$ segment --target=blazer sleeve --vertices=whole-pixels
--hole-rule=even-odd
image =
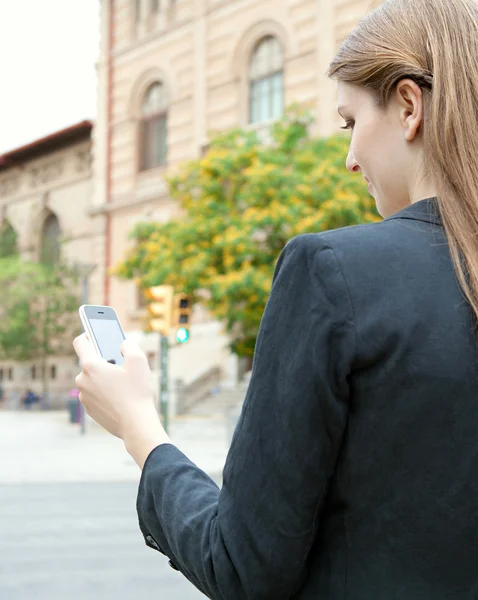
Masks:
[[[352,306],[346,283],[333,251],[318,234],[295,237],[283,250],[277,263],[270,297],[263,316],[256,345],[251,380],[224,468],[222,490],[172,444],[158,446],[148,457],[142,473],[137,504],[140,526],[147,544],[166,554],[172,562],[196,587],[212,600],[278,600],[291,598],[302,586],[306,576],[306,560],[320,528],[321,512],[342,443],[348,412],[349,388],[348,381],[355,348]]]

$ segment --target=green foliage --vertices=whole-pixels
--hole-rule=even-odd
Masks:
[[[182,209],[179,219],[164,223],[139,223],[131,235],[133,243],[124,260],[112,272],[120,277],[136,279],[142,287],[163,284],[169,284],[203,302],[215,317],[222,321],[232,338],[232,349],[241,356],[252,356],[262,313],[270,292],[271,279],[278,255],[288,241],[299,234],[314,232],[350,225],[381,220],[362,180],[344,169],[349,140],[341,135],[327,139],[314,139],[309,136],[310,117],[294,108],[272,129],[270,143],[263,143],[256,132],[239,129],[215,136],[204,158],[184,164],[169,180],[170,193]]]
[[[77,310],[80,303],[77,278],[73,272],[64,266],[50,267],[36,263],[24,261],[17,257],[0,259],[0,288],[3,292],[0,296],[0,358],[7,358],[21,361],[38,359],[44,362],[48,356],[70,354],[72,339],[81,329],[74,314]]]

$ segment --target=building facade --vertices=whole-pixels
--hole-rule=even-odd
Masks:
[[[126,250],[128,233],[139,220],[166,221],[177,216],[177,208],[168,195],[164,174],[183,162],[201,156],[212,132],[236,127],[267,128],[291,103],[300,103],[314,113],[316,134],[327,135],[337,131],[339,120],[336,110],[336,84],[328,80],[325,74],[330,60],[348,33],[368,10],[378,3],[370,0],[193,0],[101,0],[101,54],[98,66],[99,111],[95,132],[95,188],[91,216],[105,218],[105,261],[104,282],[94,291],[97,301],[115,306],[127,331],[138,330],[141,299],[135,284],[108,277],[108,269],[122,259]],[[216,333],[206,313],[195,312],[191,342],[176,353],[172,366],[175,376],[183,378],[186,365],[191,380],[217,361],[233,360],[218,352],[212,357],[202,350],[203,341]],[[204,340],[196,344],[202,326]]]
[[[326,136],[336,131],[339,122],[336,110],[336,84],[326,78],[325,73],[330,60],[349,31],[374,3],[367,0],[200,0],[102,0],[102,31],[101,54],[98,66],[99,88],[99,110],[95,134],[95,188],[93,212],[106,216],[105,258],[107,267],[116,264],[124,254],[127,235],[137,221],[143,219],[166,220],[175,216],[177,209],[168,196],[164,174],[182,162],[199,156],[207,144],[211,132],[239,126],[263,127],[281,115],[286,106],[296,102],[306,106],[315,114],[317,132]],[[138,300],[134,285],[110,279],[106,272],[102,289],[97,291],[99,297],[117,307],[127,328],[136,326],[135,304]]]
[[[98,258],[94,255],[95,241],[104,239],[104,226],[96,231],[92,228],[89,212],[93,186],[91,144],[92,122],[84,121],[0,156],[0,241],[11,243],[23,258],[34,261],[61,261],[70,264],[94,264]],[[3,360],[0,364],[0,381],[7,394],[13,393],[20,398],[28,387],[39,394],[42,388],[40,366],[36,361],[17,363]],[[74,378],[78,371],[76,355],[72,352],[69,356],[50,358],[46,374],[52,404],[60,405],[64,402],[66,390],[74,385]]]
[[[128,235],[138,221],[155,220],[164,222],[178,215],[178,208],[169,196],[164,175],[185,161],[199,157],[206,148],[212,133],[239,126],[265,130],[294,102],[309,108],[315,117],[314,133],[325,136],[336,132],[340,122],[336,109],[336,84],[325,77],[329,62],[345,37],[367,11],[380,3],[374,0],[101,0],[101,47],[97,66],[98,86],[98,114],[92,136],[56,147],[39,139],[32,154],[18,149],[18,164],[9,157],[0,158],[0,194],[2,217],[18,232],[22,254],[29,257],[38,256],[42,231],[48,226],[65,234],[61,252],[67,257],[96,265],[89,279],[90,303],[114,306],[127,332],[143,346],[154,369],[158,363],[158,337],[141,333],[140,317],[143,302],[135,283],[110,277],[110,269],[122,260],[129,245]],[[208,389],[218,380],[233,387],[240,374],[240,366],[228,349],[228,340],[221,328],[200,306],[195,308],[189,344],[171,348],[172,409]],[[4,365],[7,381],[12,367]]]

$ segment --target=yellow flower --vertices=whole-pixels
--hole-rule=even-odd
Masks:
[[[245,219],[253,219],[257,212],[257,209],[254,207],[250,207],[244,212],[243,217]]]
[[[366,212],[365,215],[365,217],[367,221],[375,222],[379,222],[383,219],[382,218],[370,212]]]
[[[305,184],[301,184],[297,186],[297,190],[306,196],[310,196],[312,194],[312,190],[311,186]]]
[[[229,267],[233,265],[235,261],[234,257],[233,257],[230,255],[226,255],[224,258],[224,263],[226,267]]]
[[[338,201],[351,201],[351,197],[349,193],[345,192],[342,190],[338,190],[335,194],[335,199]]]
[[[146,244],[146,248],[147,252],[154,254],[158,252],[159,250],[159,244],[156,242],[147,242]]]
[[[321,209],[324,211],[333,210],[335,206],[333,200],[329,200],[323,203],[322,202]]]

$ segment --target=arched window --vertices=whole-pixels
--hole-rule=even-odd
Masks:
[[[282,117],[284,106],[284,89],[283,56],[282,49],[279,41],[276,37],[270,36],[263,39],[257,46],[252,56],[249,68],[250,106],[250,123],[258,123]]]
[[[0,226],[0,258],[3,258],[16,255],[18,251],[17,244],[17,234],[16,232],[8,220],[5,220]]]
[[[168,119],[168,102],[166,88],[162,83],[156,82],[151,85],[147,90],[144,97],[142,106],[141,129],[141,146],[140,167],[142,171],[161,166],[166,165],[167,161],[168,141],[167,137]]]
[[[43,226],[41,240],[41,246],[40,261],[44,264],[55,264],[59,262],[60,258],[60,227],[58,219],[55,214],[50,213],[45,220]]]

